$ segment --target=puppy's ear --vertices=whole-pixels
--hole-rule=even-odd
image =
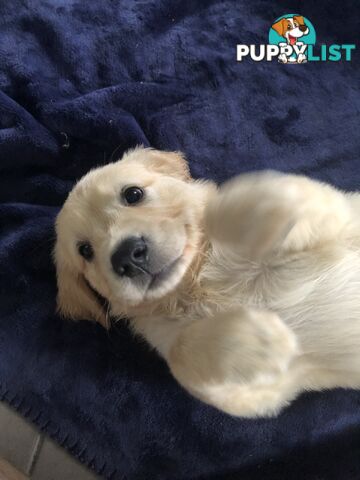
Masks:
[[[189,181],[191,178],[189,167],[187,162],[185,158],[181,152],[171,152],[155,150],[150,150],[149,155],[149,160],[148,164],[154,171],[178,178],[185,181]]]
[[[54,255],[57,273],[57,284],[58,288],[57,303],[58,312],[65,317],[75,320],[79,320],[83,319],[90,320],[94,320],[100,323],[106,328],[108,328],[107,318],[103,309],[94,294],[86,283],[84,277],[76,272],[72,266],[67,263],[62,254],[58,244],[57,244],[54,251]]]
[[[296,20],[299,24],[300,25],[305,25],[304,17],[299,15],[295,15],[297,16],[294,16],[294,20]]]
[[[284,36],[287,26],[287,22],[284,18],[280,20],[272,25],[272,29],[274,29],[280,36]]]
[[[143,163],[146,167],[155,172],[178,178],[184,181],[191,181],[191,176],[187,161],[181,152],[172,152],[156,150],[149,148],[138,147],[133,150],[126,152],[121,161],[122,162],[135,162],[137,161]]]

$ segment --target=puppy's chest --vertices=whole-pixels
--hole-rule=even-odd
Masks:
[[[181,292],[175,301],[168,305],[163,305],[161,309],[146,317],[137,317],[132,323],[135,331],[145,337],[150,344],[157,349],[162,356],[166,358],[175,340],[187,325],[197,321],[206,322],[207,318],[222,314],[226,310],[248,305],[261,307],[264,303],[263,290],[258,286],[255,290],[254,286],[257,281],[254,277],[250,280],[242,276],[235,279],[233,275],[214,275],[213,270],[209,276],[201,274],[198,283],[189,291]]]
[[[200,289],[202,292],[202,300],[193,306],[196,311],[213,311],[233,308],[237,306],[249,306],[261,308],[268,304],[269,299],[280,289],[278,273],[264,265],[260,265],[246,260],[232,263],[230,259],[221,259],[221,261],[207,263],[200,273],[199,279]]]
[[[192,308],[196,314],[232,309],[240,306],[252,308],[267,309],[278,311],[283,309],[291,310],[301,303],[324,284],[328,283],[329,279],[342,274],[340,266],[343,262],[343,257],[335,260],[332,255],[323,256],[316,253],[303,253],[274,259],[268,263],[258,263],[236,258],[213,258],[204,267],[199,276],[199,280],[203,296],[202,302],[192,302]]]
[[[360,256],[358,250],[342,246],[333,245],[318,250],[308,251],[276,257],[267,263],[262,264],[239,259],[227,258],[215,258],[205,266],[200,275],[200,280],[203,288],[206,293],[206,301],[200,306],[205,310],[209,308],[221,309],[234,308],[238,305],[251,308],[269,309],[282,315],[290,321],[293,317],[304,313],[304,309],[319,304],[329,309],[333,309],[339,302],[339,298],[348,299],[354,298],[354,289],[358,288],[360,277]],[[358,292],[355,296],[359,299]]]

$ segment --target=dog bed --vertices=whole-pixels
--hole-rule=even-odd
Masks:
[[[287,1],[243,0],[135,0],[88,2],[73,0],[16,0],[0,4],[0,396],[103,477],[116,480],[199,480],[203,479],[344,480],[360,478],[360,392],[343,390],[304,394],[276,418],[249,420],[230,417],[192,398],[173,380],[164,362],[142,342],[131,335],[124,323],[108,332],[89,322],[72,323],[61,319],[55,314],[55,273],[51,258],[54,241],[54,219],[74,182],[91,168],[119,158],[125,150],[138,144],[186,152],[194,176],[222,181],[240,172],[271,168],[288,172],[300,172],[348,190],[360,188],[360,137],[358,132],[360,105],[359,53],[355,50],[351,60],[310,62],[304,65],[282,65],[275,61],[236,61],[236,44],[267,44],[270,25],[281,15],[295,12],[310,19],[316,30],[318,44],[354,44],[358,39],[360,6],[351,1],[295,1],[290,12]]]

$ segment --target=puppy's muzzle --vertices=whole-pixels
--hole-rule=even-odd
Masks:
[[[114,271],[118,276],[132,278],[145,272],[147,272],[149,259],[148,256],[148,247],[146,242],[143,238],[137,237],[128,237],[119,244],[111,256],[111,264]]]

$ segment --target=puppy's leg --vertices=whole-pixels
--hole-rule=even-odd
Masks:
[[[295,336],[274,313],[254,310],[242,309],[225,313],[220,316],[197,321],[187,326],[178,337],[170,352],[167,361],[174,376],[188,391],[205,402],[233,415],[242,416],[263,416],[275,414],[293,398],[300,388],[297,376],[293,368],[298,358],[298,349]]]
[[[301,251],[332,240],[337,237],[350,219],[350,210],[348,200],[343,193],[328,185],[313,181],[305,177],[292,175],[287,175],[275,172],[266,172],[239,176],[222,187],[219,194],[209,205],[206,214],[206,221],[209,235],[220,241],[233,243],[239,249],[252,258],[258,258],[277,249],[284,251]]]

